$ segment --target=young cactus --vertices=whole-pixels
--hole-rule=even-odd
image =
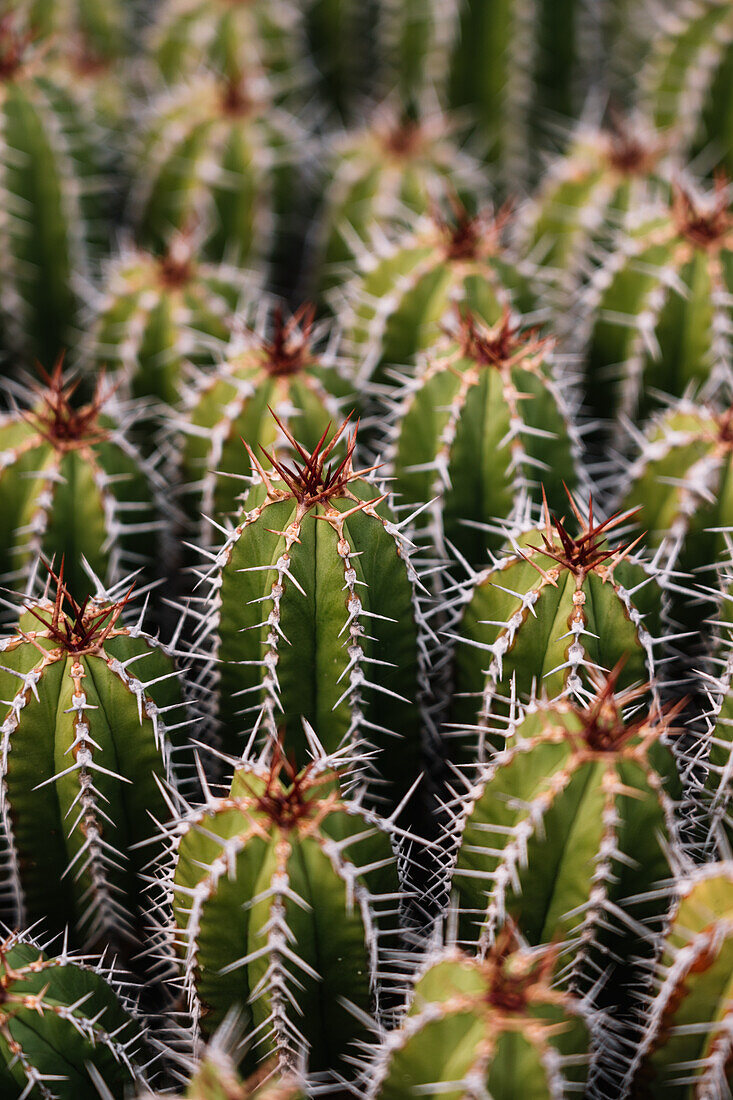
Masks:
[[[17,925],[39,921],[55,932],[69,925],[75,938],[90,946],[140,940],[145,914],[142,873],[152,857],[136,846],[154,834],[153,820],[166,820],[166,804],[157,781],[172,782],[175,731],[184,723],[177,674],[167,653],[137,625],[124,626],[121,618],[128,596],[103,595],[77,604],[66,589],[61,571],[54,600],[29,601],[15,633],[1,639],[0,693],[5,709],[0,756],[0,806],[10,859],[9,883]]]
[[[153,466],[141,458],[120,427],[124,416],[128,424],[135,418],[115,401],[103,377],[99,379],[93,401],[77,408],[71,403],[78,382],[65,384],[60,360],[51,375],[44,374],[45,384],[21,395],[24,406],[0,416],[0,507],[7,533],[0,549],[0,575],[18,585],[31,586],[40,554],[50,561],[66,558],[66,583],[79,601],[90,590],[89,569],[106,583],[115,584],[129,572],[151,565],[151,536],[163,526],[155,507],[160,497],[159,478]]]
[[[460,944],[485,956],[507,920],[513,922],[531,945],[557,943],[564,960],[563,984],[585,997],[614,960],[622,967],[646,945],[647,952],[670,901],[663,888],[675,871],[676,830],[671,793],[664,784],[676,772],[670,751],[659,742],[669,732],[680,705],[663,715],[637,709],[644,687],[616,691],[622,663],[607,678],[595,673],[583,703],[562,699],[553,702],[535,701],[513,714],[507,728],[507,746],[482,767],[456,798],[454,819],[449,828],[456,851],[452,874],[452,902],[459,914]],[[661,888],[647,904],[632,899],[656,885]]]
[[[645,1033],[636,1054],[626,1085],[635,1088],[634,1095],[664,1096],[670,1100],[723,1097],[730,1093],[733,1080],[731,1073],[731,1032],[733,1028],[731,985],[733,966],[733,865],[728,862],[698,868],[677,885],[678,900],[671,917],[656,971],[656,991],[644,1012]]]
[[[592,1021],[581,1001],[553,987],[552,972],[556,958],[552,949],[540,953],[519,949],[506,934],[485,959],[471,958],[452,947],[430,960],[416,981],[410,1012],[401,1027],[385,1036],[374,1066],[369,1068],[367,1100],[402,1100],[411,1095],[434,1095],[456,1100],[470,1096],[489,1096],[494,1100],[517,1100],[520,1096],[536,1100],[565,1100],[583,1093],[589,1070]]]
[[[508,206],[495,214],[487,210],[472,218],[456,197],[451,198],[452,214],[447,219],[438,210],[419,219],[414,229],[406,230],[388,240],[381,235],[359,258],[360,272],[344,290],[344,323],[350,342],[349,351],[363,363],[360,380],[384,386],[389,379],[386,366],[410,367],[417,352],[431,345],[440,334],[440,327],[451,307],[458,302],[492,325],[498,321],[507,305],[513,305],[520,313],[530,313],[535,305],[529,281],[531,272],[504,247],[502,240],[510,214]]]
[[[589,409],[607,419],[621,414],[636,422],[659,406],[661,394],[681,398],[691,384],[711,392],[730,381],[731,263],[733,224],[726,181],[719,176],[714,194],[700,199],[675,186],[670,207],[642,211],[604,265],[596,273],[589,287],[585,309],[589,334],[585,351]]]
[[[488,327],[458,306],[454,324],[443,340],[422,355],[417,372],[395,396],[396,412],[390,468],[391,486],[399,505],[411,509],[432,500],[430,509],[416,517],[416,524],[428,525],[434,545],[442,556],[447,556],[446,539],[473,569],[485,566],[488,552],[498,552],[506,539],[500,528],[484,530],[489,520],[508,521],[522,495],[539,497],[541,482],[551,508],[559,508],[566,499],[563,487],[576,488],[575,458],[580,446],[561,392],[553,376],[550,340],[538,336],[536,329],[523,330],[508,309],[494,326]]]
[[[144,1086],[146,1080],[145,1061],[150,1062],[150,1052],[145,1052],[143,1024],[134,1016],[114,971],[85,964],[64,949],[58,957],[51,957],[29,937],[14,932],[0,944],[0,1092],[4,1098],[27,1097],[40,1100],[98,1100],[101,1095],[121,1100],[130,1095],[130,1089]]]
[[[298,458],[290,463],[268,455],[273,469],[267,473],[250,450],[250,457],[259,477],[244,500],[238,524],[212,559],[210,593],[201,613],[200,645],[210,644],[212,661],[204,665],[201,683],[213,686],[223,747],[235,757],[249,751],[252,743],[275,743],[280,726],[285,728],[285,749],[301,766],[308,762],[310,751],[300,729],[303,717],[317,730],[327,753],[345,746],[353,753],[354,769],[370,779],[370,794],[395,806],[419,772],[423,665],[414,567],[410,560],[410,542],[391,518],[386,498],[366,472],[353,469],[356,430],[350,437],[343,460],[330,460],[349,423],[345,422],[326,444],[326,431],[310,453],[275,419]]]
[[[464,607],[456,634],[455,679],[451,723],[458,734],[471,736],[480,761],[491,744],[492,718],[506,713],[509,696],[525,701],[537,692],[553,699],[564,695],[582,697],[582,669],[611,670],[624,659],[618,682],[620,688],[648,681],[655,697],[657,689],[654,649],[656,642],[650,630],[659,617],[660,594],[649,568],[632,552],[635,542],[612,547],[607,540],[609,534],[629,517],[619,514],[597,523],[590,498],[586,519],[570,493],[569,500],[581,533],[572,537],[561,519],[553,519],[545,503],[543,525],[527,527],[512,540],[514,549],[478,575],[466,586]]]
[[[208,546],[217,535],[211,520],[219,521],[234,514],[244,487],[242,477],[250,472],[242,439],[256,452],[273,446],[277,452],[292,454],[292,448],[268,410],[272,409],[306,449],[313,450],[330,424],[341,419],[340,409],[351,388],[331,340],[325,349],[318,348],[323,333],[314,327],[314,308],[304,305],[286,320],[281,305],[271,305],[268,316],[255,327],[238,333],[233,339],[214,373],[201,373],[185,394],[183,415],[178,423],[184,438],[180,446],[180,473],[187,510],[197,526],[197,545]]]
[[[250,1042],[244,1065],[250,1068],[274,1053],[282,1071],[297,1071],[302,1065],[324,1081],[349,1072],[346,1060],[369,1035],[364,1013],[390,1014],[379,976],[397,942],[396,902],[400,888],[388,832],[375,817],[341,794],[337,758],[325,757],[312,737],[313,761],[297,773],[275,747],[271,763],[237,764],[228,796],[209,795],[203,807],[188,813],[170,829],[177,856],[171,884],[175,940],[185,960],[185,983],[196,1031],[211,1032],[234,1007],[242,1013]]]

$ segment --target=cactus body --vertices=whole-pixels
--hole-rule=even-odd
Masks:
[[[582,668],[613,669],[620,660],[626,660],[619,678],[619,687],[655,679],[653,626],[659,619],[659,593],[650,572],[638,558],[629,557],[631,546],[609,547],[606,535],[626,517],[618,516],[596,524],[591,511],[586,521],[570,498],[582,533],[572,539],[561,520],[552,521],[546,507],[544,527],[527,529],[514,540],[514,550],[477,576],[467,589],[465,605],[456,636],[455,685],[451,721],[458,731],[464,730],[477,740],[479,760],[485,756],[493,715],[506,713],[506,701],[513,692],[519,700],[544,692],[549,698],[582,692]]]
[[[236,1006],[249,1024],[252,1045],[246,1060],[251,1064],[275,1053],[282,1069],[295,1069],[304,1061],[313,1075],[348,1071],[342,1060],[365,1035],[363,1020],[349,1013],[342,997],[368,1013],[380,1010],[377,970],[386,960],[395,929],[394,906],[387,900],[399,886],[389,838],[372,817],[341,796],[337,775],[322,758],[298,774],[284,766],[278,753],[271,766],[243,764],[236,769],[229,796],[209,799],[203,808],[192,812],[176,830],[180,838],[172,888],[176,939],[185,955],[185,983],[193,1004],[194,1023],[209,1032]]]
[[[506,305],[513,304],[520,312],[528,313],[535,307],[527,270],[516,263],[500,242],[507,215],[501,211],[495,218],[485,213],[473,219],[459,206],[450,222],[439,216],[421,218],[414,229],[375,243],[375,254],[364,258],[363,269],[346,288],[345,324],[351,344],[348,350],[363,361],[362,378],[382,385],[386,382],[385,366],[409,367],[417,352],[430,345],[440,335],[440,327],[452,305],[458,303],[491,324],[498,321]]]
[[[1,640],[0,692],[6,711],[2,729],[2,815],[10,850],[11,880],[17,919],[32,922],[40,919],[55,932],[69,923],[76,937],[91,945],[140,936],[142,871],[152,856],[133,847],[155,832],[149,814],[159,821],[167,818],[166,805],[155,778],[172,781],[172,730],[177,727],[181,703],[172,663],[163,650],[138,627],[125,627],[119,619],[125,603],[100,598],[80,605],[70,598],[60,579],[55,602],[44,599],[28,605],[15,634]]]
[[[370,1100],[401,1100],[413,1094],[440,1095],[453,1100],[472,1094],[490,1096],[495,1100],[514,1100],[521,1096],[562,1100],[583,1091],[588,1071],[589,1027],[582,1006],[574,998],[551,987],[550,972],[553,957],[549,952],[541,956],[512,949],[506,940],[484,961],[469,958],[455,949],[447,950],[428,965],[416,982],[410,1013],[399,1029],[387,1035],[367,1094]]]
[[[405,107],[413,108],[426,90],[444,88],[448,69],[452,21],[442,0],[381,0],[378,27],[383,88],[386,94],[395,94]]]
[[[407,508],[432,500],[431,510],[416,519],[430,525],[432,539],[444,555],[446,539],[474,569],[486,565],[487,551],[497,552],[506,538],[500,530],[486,531],[467,526],[465,521],[485,524],[494,520],[509,521],[518,499],[531,494],[540,499],[540,482],[552,508],[560,508],[566,500],[563,483],[573,490],[576,484],[574,453],[577,448],[562,395],[553,378],[548,341],[537,338],[535,330],[522,333],[507,311],[494,327],[488,328],[467,315],[458,317],[457,331],[423,354],[418,371],[398,395],[394,447],[390,467],[396,499]]]
[[[726,189],[721,180],[714,195],[698,201],[677,188],[670,209],[642,215],[593,278],[587,299],[589,336],[586,354],[588,405],[600,416],[623,414],[636,422],[660,404],[654,391],[680,398],[691,384],[713,390],[729,378],[729,332],[731,320],[731,220]]]
[[[23,1096],[33,1100],[98,1100],[102,1085],[113,1100],[124,1100],[132,1087],[145,1084],[145,1073],[135,1056],[144,1056],[140,1025],[115,987],[114,974],[78,962],[67,953],[51,958],[28,937],[12,934],[0,947],[0,1088],[7,1099]]]
[[[203,516],[220,520],[233,514],[245,486],[241,477],[250,470],[242,439],[257,452],[272,447],[292,453],[292,448],[267,409],[272,409],[306,449],[313,450],[329,425],[340,419],[340,408],[351,387],[331,350],[319,351],[310,343],[314,337],[312,309],[302,308],[286,321],[280,307],[274,307],[270,319],[257,331],[249,330],[234,338],[214,373],[202,374],[186,394],[182,422],[181,473],[188,513],[199,526],[197,544],[207,546],[216,532]]]
[[[118,57],[129,43],[129,27],[125,4],[120,0],[8,0],[10,10],[15,10],[21,15],[34,34],[43,38],[64,35],[78,36],[84,40],[92,53],[99,58],[108,60]]]
[[[731,973],[733,969],[733,866],[729,862],[698,869],[678,885],[679,900],[672,915],[657,969],[656,993],[645,1011],[645,1035],[635,1058],[631,1075],[638,1095],[662,1095],[673,1100],[692,1100],[699,1097],[722,1097],[729,1093],[733,1084],[731,1069]]]
[[[663,889],[647,907],[626,900],[668,881],[674,870],[670,856],[676,848],[672,801],[663,781],[675,771],[671,755],[658,741],[669,729],[670,717],[638,713],[636,705],[643,688],[614,693],[618,670],[606,679],[596,675],[594,689],[583,706],[564,701],[534,703],[514,717],[509,725],[507,746],[479,771],[477,779],[460,798],[452,888],[460,916],[459,941],[485,955],[506,920],[513,922],[531,945],[558,943],[567,954],[563,981],[578,993],[586,996],[611,957],[625,961],[639,953],[637,921],[647,923],[649,940],[670,903]]]
[[[374,73],[378,63],[375,54],[373,29],[378,13],[378,0],[305,0],[304,9],[307,37],[315,65],[321,76],[320,93],[330,108],[346,122],[354,116],[356,106],[374,85]]]
[[[345,428],[344,424],[327,445],[322,442],[310,453],[290,439],[298,454],[295,465],[273,459],[273,473],[259,469],[261,479],[244,499],[238,524],[213,559],[210,599],[202,614],[201,637],[213,639],[213,669],[204,668],[205,679],[214,671],[219,725],[225,749],[238,756],[252,740],[275,739],[278,727],[285,726],[285,748],[301,765],[308,761],[308,748],[300,731],[301,717],[309,720],[329,753],[345,745],[353,750],[355,770],[369,773],[372,793],[394,803],[406,790],[419,767],[421,658],[418,643],[418,612],[414,590],[416,576],[406,539],[395,525],[375,483],[352,469],[356,432],[350,438],[345,459],[326,465]]]
[[[75,386],[64,386],[60,363],[35,394],[23,395],[28,407],[0,417],[0,504],[7,532],[0,556],[0,574],[27,585],[33,578],[39,553],[57,564],[66,557],[66,581],[76,598],[83,599],[91,585],[81,557],[105,583],[114,584],[131,571],[151,565],[150,536],[161,526],[154,507],[159,494],[158,477],[153,467],[139,455],[120,428],[120,408],[106,396],[103,380],[92,403],[75,410],[70,403]]]

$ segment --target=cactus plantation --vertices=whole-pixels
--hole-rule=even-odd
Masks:
[[[730,0],[0,0],[0,1100],[415,1100],[725,1100],[733,1095],[733,13]]]

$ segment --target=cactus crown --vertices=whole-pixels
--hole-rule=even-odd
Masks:
[[[551,978],[557,959],[557,951],[552,947],[538,953],[521,952],[516,931],[509,920],[498,936],[492,950],[484,959],[483,970],[486,981],[486,1000],[491,1007],[509,1015],[524,1013],[528,1005],[554,999],[556,995],[551,988]]]
[[[613,529],[629,519],[630,513],[617,513],[599,523],[595,522],[593,511],[593,497],[589,495],[588,518],[584,518],[572,494],[566,489],[570,504],[581,530],[580,536],[572,537],[565,527],[565,517],[558,519],[551,514],[545,497],[543,504],[544,530],[541,534],[543,547],[529,546],[529,548],[549,557],[581,580],[591,571],[603,576],[609,576],[615,567],[637,544],[643,536],[614,549],[608,546],[606,536]],[[528,561],[532,560],[520,550],[520,555]],[[543,572],[537,563],[532,563],[538,571]]]
[[[284,831],[295,829],[300,823],[313,817],[316,812],[323,810],[323,804],[313,797],[320,787],[332,784],[335,773],[318,773],[314,761],[298,771],[293,762],[285,757],[279,741],[265,780],[264,790],[250,793],[257,809],[278,828]],[[249,791],[246,778],[242,772],[238,774],[238,785]]]
[[[306,368],[312,361],[311,347],[315,314],[315,306],[304,302],[286,322],[284,318],[282,306],[278,304],[273,313],[273,329],[271,339],[262,341],[261,347],[264,358],[264,366],[271,376],[282,376],[293,375]]]
[[[225,80],[223,84],[221,102],[221,108],[224,115],[230,117],[244,117],[251,113],[255,105],[256,101],[251,89],[250,82],[244,74],[237,74]]]
[[[49,442],[58,450],[73,450],[103,440],[108,434],[98,421],[101,410],[110,395],[105,388],[105,379],[103,374],[98,378],[92,402],[78,408],[73,406],[72,398],[79,385],[79,379],[67,384],[64,383],[62,358],[59,358],[51,374],[39,367],[45,386],[34,386],[34,391],[40,399],[40,405],[35,409],[23,413],[25,419]]]
[[[664,144],[657,138],[647,137],[640,131],[614,110],[610,115],[609,126],[603,135],[605,142],[605,155],[610,166],[621,174],[628,176],[644,176],[651,172],[664,152]]]
[[[23,32],[17,29],[13,12],[11,12],[0,19],[0,81],[12,80],[23,66],[26,58],[26,50],[33,40],[33,31]]]
[[[677,231],[698,248],[713,251],[725,246],[730,247],[729,235],[733,227],[733,216],[730,211],[729,193],[729,179],[722,173],[716,176],[713,194],[703,204],[681,185],[674,185],[671,212]]]
[[[57,644],[63,651],[78,655],[98,652],[114,631],[118,620],[133,592],[134,584],[121,600],[101,606],[88,595],[81,604],[76,602],[64,583],[64,560],[57,575],[49,567],[49,572],[56,585],[56,594],[52,604],[27,605],[27,611],[43,625],[43,632],[35,632],[34,637],[43,637]]]
[[[512,202],[507,202],[496,212],[490,209],[483,210],[472,216],[454,192],[448,195],[448,212],[435,206],[432,211],[432,219],[439,232],[446,260],[473,260],[485,258],[494,254],[498,251],[504,229],[511,215],[513,207]]]
[[[492,366],[504,371],[511,369],[519,361],[547,349],[552,342],[550,337],[539,338],[537,327],[522,330],[519,321],[513,322],[510,307],[505,307],[501,318],[494,326],[488,326],[477,319],[471,311],[456,305],[455,310],[458,321],[458,338],[463,356],[482,366]]]

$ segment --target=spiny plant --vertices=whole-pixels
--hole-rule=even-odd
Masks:
[[[35,358],[52,363],[72,337],[83,288],[91,276],[91,263],[100,245],[107,198],[100,154],[107,141],[74,79],[62,80],[45,61],[47,50],[11,11],[0,19],[0,207],[4,213],[0,221],[0,343],[29,367]]]
[[[197,254],[195,231],[174,234],[162,255],[133,248],[125,249],[108,263],[103,278],[103,288],[95,304],[83,355],[84,364],[90,371],[104,367],[121,376],[126,391],[135,398],[147,398],[175,407],[180,401],[186,367],[214,367],[229,336],[237,308],[252,293],[255,280],[233,266],[204,262]]]
[[[184,394],[182,417],[177,422],[183,437],[180,447],[180,474],[187,511],[197,526],[197,545],[206,546],[218,537],[217,529],[206,517],[219,521],[235,514],[238,500],[249,483],[250,468],[242,439],[255,450],[273,447],[277,453],[293,454],[293,449],[268,410],[272,408],[307,450],[314,448],[331,423],[339,418],[340,408],[352,388],[334,338],[323,348],[324,327],[314,326],[315,308],[305,303],[286,319],[281,304],[270,304],[266,317],[261,314],[255,326],[236,333],[214,372],[201,372]]]
[[[134,159],[136,178],[129,205],[141,244],[163,253],[173,231],[195,224],[200,235],[202,257],[214,262],[225,262],[244,267],[261,266],[273,256],[278,236],[292,212],[296,200],[294,160],[298,142],[304,139],[296,119],[272,102],[271,89],[265,77],[249,72],[222,77],[206,72],[196,73],[160,94],[151,104]]]
[[[212,655],[203,665],[200,683],[212,686],[223,749],[237,756],[255,744],[273,743],[284,726],[286,748],[302,766],[310,755],[299,726],[303,717],[314,727],[328,753],[347,745],[354,755],[354,768],[369,778],[371,794],[394,805],[408,789],[419,769],[421,734],[420,700],[424,670],[422,618],[416,598],[417,573],[410,559],[411,545],[402,528],[392,520],[387,498],[366,470],[354,469],[355,429],[340,460],[331,458],[347,429],[347,419],[326,443],[328,428],[310,453],[297,441],[283,421],[274,419],[298,458],[289,461],[267,454],[271,469],[267,472],[251,450],[250,458],[259,478],[244,499],[236,527],[210,556],[209,593],[199,613],[200,625],[195,645]]]
[[[387,93],[394,93],[406,108],[413,108],[428,89],[443,89],[448,70],[451,21],[446,14],[446,4],[441,0],[380,0],[376,30],[378,35],[379,57],[381,64],[381,83]]]
[[[357,256],[362,254],[372,225],[386,226],[411,212],[424,215],[447,184],[466,197],[482,190],[482,179],[478,164],[459,142],[457,122],[437,109],[424,106],[409,113],[390,99],[380,105],[363,128],[345,131],[332,139],[329,148],[328,180],[316,234],[316,264],[321,291],[332,290],[353,267]]]
[[[705,387],[708,394],[730,381],[731,251],[733,233],[727,180],[719,176],[713,193],[700,197],[676,184],[669,207],[642,209],[591,281],[584,307],[588,337],[585,351],[588,409],[605,418],[621,414],[638,421],[660,405],[660,394],[681,398],[691,384]]]
[[[442,341],[421,356],[417,371],[396,394],[390,463],[391,486],[399,505],[411,508],[430,500],[430,508],[416,518],[415,524],[428,527],[435,547],[446,556],[446,540],[473,569],[485,565],[488,553],[500,550],[506,538],[501,528],[486,530],[489,520],[509,521],[519,498],[538,495],[541,481],[551,508],[559,507],[566,499],[562,486],[577,487],[576,458],[580,444],[559,386],[555,380],[551,356],[552,341],[534,329],[523,328],[507,307],[497,324],[488,327],[459,305]]]
[[[68,952],[65,942],[58,957],[49,956],[28,934],[12,933],[0,945],[0,1089],[4,1098],[24,1097],[33,1100],[99,1100],[101,1090],[114,1100],[123,1100],[131,1087],[142,1087],[146,1080],[146,1065],[151,1059],[141,1021],[134,1015],[117,973],[100,965],[94,966]]]
[[[387,237],[381,233],[358,255],[359,269],[356,276],[343,289],[342,315],[349,340],[349,351],[363,362],[359,382],[384,385],[390,379],[384,368],[391,366],[410,367],[417,352],[431,345],[440,332],[440,325],[452,305],[458,302],[490,324],[497,322],[508,303],[522,313],[530,313],[535,304],[529,280],[531,272],[502,244],[511,211],[507,205],[496,213],[487,209],[472,217],[455,195],[451,195],[449,215],[438,209],[419,219],[415,227]]]
[[[144,912],[142,871],[152,857],[135,846],[155,833],[153,820],[165,820],[166,804],[157,780],[172,782],[177,769],[171,755],[181,743],[178,731],[185,725],[177,673],[166,651],[142,630],[142,618],[130,627],[121,620],[132,589],[118,597],[115,592],[76,602],[63,581],[63,565],[55,581],[55,597],[28,601],[15,632],[1,639],[0,695],[5,708],[0,759],[0,806],[9,860],[7,888],[14,906],[16,926],[43,920],[45,929],[61,930],[68,924],[74,938],[90,945],[140,940]]]
[[[376,54],[376,41],[372,29],[374,5],[362,3],[358,0],[305,0],[302,6],[309,49],[320,78],[318,84],[320,94],[330,111],[345,122],[351,120],[360,101],[363,101],[373,83],[374,73],[379,63]]]
[[[555,951],[531,952],[521,948],[512,933],[506,933],[484,959],[472,958],[452,947],[431,958],[416,980],[410,1012],[400,1028],[385,1035],[367,1086],[368,1100],[402,1100],[411,1094],[438,1095],[454,1100],[470,1095],[490,1096],[495,1100],[516,1100],[519,1096],[561,1100],[584,1091],[590,1063],[589,1050],[594,1020],[580,1000],[556,988],[551,977],[556,960]]]
[[[79,380],[66,382],[60,358],[51,374],[41,371],[43,384],[11,391],[13,401],[18,393],[22,404],[0,416],[0,505],[7,533],[0,548],[0,575],[20,585],[33,585],[39,555],[58,562],[66,556],[66,584],[80,600],[90,587],[88,567],[106,583],[114,584],[129,572],[151,565],[152,549],[150,538],[165,522],[157,517],[161,486],[153,464],[142,459],[122,429],[121,422],[134,423],[134,413],[116,401],[103,375],[99,377],[92,401],[76,407],[73,402]]]
[[[672,1100],[691,1100],[704,1097],[722,1097],[729,1093],[732,1085],[731,1056],[733,1021],[731,1017],[731,974],[733,970],[733,865],[728,861],[698,868],[678,883],[676,890],[678,897],[655,971],[655,989],[644,1012],[644,1036],[638,1047],[626,1084],[636,1090],[635,1095],[663,1096]]]
[[[302,1065],[323,1082],[349,1074],[348,1059],[370,1035],[365,1013],[390,1016],[388,959],[397,949],[397,911],[400,889],[388,826],[341,793],[340,772],[347,758],[325,756],[311,734],[312,761],[298,772],[275,745],[268,762],[236,764],[230,794],[218,798],[209,791],[203,807],[189,811],[169,828],[176,858],[171,884],[175,940],[184,961],[184,984],[195,1029],[210,1033],[235,1006],[243,1014],[250,1045],[243,1062],[248,1069],[273,1053],[282,1071],[297,1071]]]
[[[131,29],[129,19],[129,6],[119,0],[8,0],[6,9],[17,13],[40,40],[62,35],[66,39],[77,36],[84,39],[91,53],[101,59],[111,60],[119,57],[129,45]]]
[[[581,699],[536,700],[513,711],[506,728],[506,745],[470,779],[457,775],[452,784],[456,792],[448,831],[455,854],[451,872],[452,905],[459,915],[459,942],[484,957],[509,919],[532,945],[556,943],[564,964],[560,977],[563,985],[586,997],[609,976],[609,968],[627,968],[629,959],[651,951],[669,903],[669,881],[681,863],[672,795],[680,795],[671,751],[661,743],[671,735],[682,704],[677,703],[663,714],[638,705],[647,693],[645,685],[617,691],[623,661],[607,676],[593,672]],[[646,904],[637,899],[657,885],[659,889]]]
[[[654,21],[654,32],[648,47],[645,64],[640,75],[640,99],[659,127],[669,129],[675,141],[692,152],[703,149],[703,156],[711,155],[733,172],[733,13],[726,0],[689,0],[659,10]]]
[[[456,634],[454,694],[451,707],[451,722],[457,735],[469,737],[471,758],[484,756],[497,715],[505,714],[510,695],[522,701],[539,692],[552,699],[561,695],[576,696],[583,690],[583,669],[611,670],[624,658],[617,685],[622,689],[639,682],[649,682],[653,697],[658,691],[654,630],[660,615],[660,593],[652,572],[634,551],[639,540],[612,546],[607,537],[630,517],[619,514],[597,521],[590,496],[586,517],[571,493],[567,494],[580,534],[571,536],[564,519],[553,518],[545,502],[541,526],[527,526],[511,539],[513,549],[467,581],[462,613]]]

